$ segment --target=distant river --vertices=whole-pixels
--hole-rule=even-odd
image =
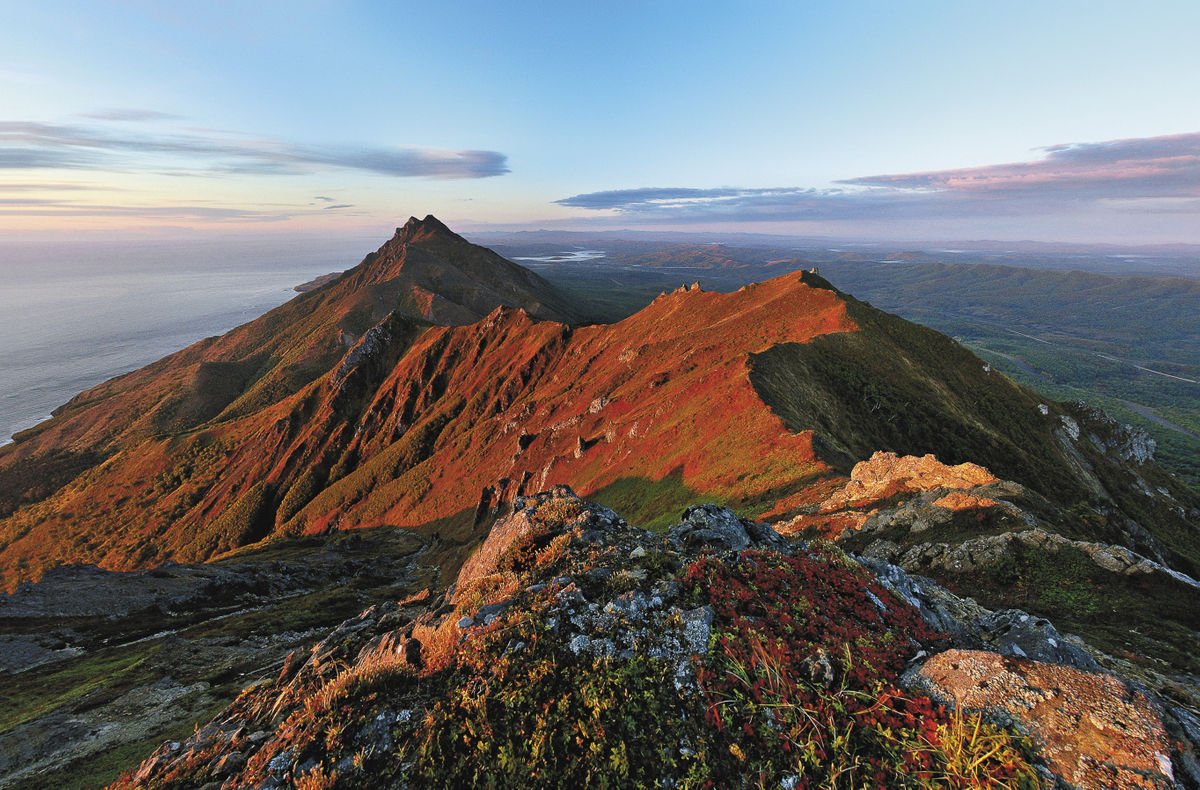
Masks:
[[[378,245],[378,239],[299,240],[293,239],[228,239],[194,242],[89,242],[21,243],[0,241],[0,444],[7,443],[13,433],[35,425],[77,393],[121,373],[131,371],[206,337],[221,334],[296,296],[293,287],[324,273],[350,268]]]

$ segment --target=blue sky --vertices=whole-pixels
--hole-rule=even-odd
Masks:
[[[435,213],[457,228],[693,228],[898,239],[1032,238],[1051,241],[1200,242],[1200,3],[1013,2],[997,3],[848,2],[426,3],[378,2],[8,2],[0,35],[0,235],[385,231],[413,214]]]

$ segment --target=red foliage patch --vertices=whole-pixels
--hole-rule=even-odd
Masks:
[[[699,671],[709,722],[735,740],[729,751],[740,761],[752,762],[769,777],[798,776],[797,788],[836,786],[875,787],[921,786],[946,779],[944,753],[956,745],[942,743],[950,715],[925,697],[907,695],[897,687],[899,676],[922,645],[932,647],[945,639],[922,622],[916,610],[896,597],[862,569],[824,549],[813,549],[794,558],[763,551],[746,551],[733,562],[709,557],[690,565],[682,577],[687,588],[714,608],[715,648]],[[996,763],[989,776],[1002,786],[1017,773],[1016,766]],[[958,779],[948,786],[978,786]]]

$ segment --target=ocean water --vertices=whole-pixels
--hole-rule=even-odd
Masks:
[[[13,433],[37,424],[75,394],[119,374],[131,371],[203,338],[219,334],[248,321],[298,295],[292,288],[321,274],[350,268],[378,245],[378,240],[355,238],[311,240],[253,238],[198,241],[0,243],[0,444],[7,443]]]

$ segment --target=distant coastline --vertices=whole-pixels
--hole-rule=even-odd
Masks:
[[[342,274],[342,270],[321,275],[313,279],[295,286],[293,290],[299,293],[305,293],[316,289],[334,280]]]
[[[6,341],[0,348],[0,447],[12,443],[12,436],[40,424],[75,395],[113,377],[130,372],[207,337],[219,335],[278,306],[361,259],[364,242],[342,238],[325,241],[237,239],[191,242],[8,243],[0,245],[0,334]]]

